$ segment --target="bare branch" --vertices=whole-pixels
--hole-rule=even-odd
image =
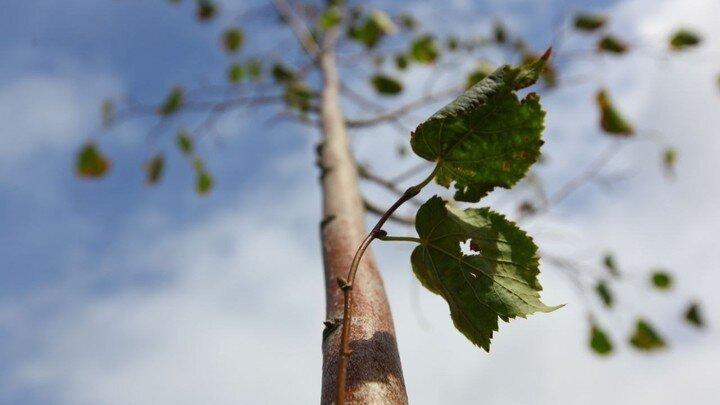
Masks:
[[[379,216],[383,216],[385,214],[386,210],[378,206],[364,198],[363,201],[366,210],[369,212]],[[403,216],[396,214],[391,214],[389,219],[400,224],[414,226],[415,222],[414,218],[407,216]]]
[[[273,3],[282,20],[289,25],[292,30],[305,51],[314,62],[322,52],[319,46],[315,41],[311,33],[300,18],[294,13],[290,5],[284,0],[274,0]]]
[[[389,112],[370,118],[353,120],[348,118],[347,122],[348,128],[360,128],[372,126],[388,121],[393,121],[417,109],[421,108],[448,97],[456,94],[463,90],[466,87],[463,85],[456,85],[439,92],[426,95],[416,100]]]
[[[404,190],[399,187],[396,182],[386,179],[371,171],[367,166],[363,165],[358,165],[358,173],[361,178],[368,180],[382,186],[394,194],[398,196],[402,196],[404,194]],[[417,206],[422,205],[414,199],[408,201]]]

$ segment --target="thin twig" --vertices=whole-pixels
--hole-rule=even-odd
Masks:
[[[337,378],[337,392],[336,405],[342,405],[345,403],[346,392],[347,364],[351,353],[349,343],[352,314],[351,310],[353,285],[360,262],[365,252],[374,239],[385,235],[382,227],[402,204],[419,194],[423,187],[427,185],[434,177],[439,167],[440,166],[436,166],[432,173],[424,180],[420,183],[407,189],[405,193],[384,213],[360,245],[353,259],[349,270],[347,279],[338,278],[337,282],[344,294],[344,306],[342,331],[340,345],[340,356],[338,373]]]

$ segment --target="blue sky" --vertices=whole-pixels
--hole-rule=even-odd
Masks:
[[[130,95],[147,102],[158,102],[174,83],[218,83],[229,60],[218,46],[218,34],[228,23],[226,16],[209,24],[197,24],[190,4],[174,8],[163,1],[37,0],[7,4],[0,18],[0,251],[0,404],[140,404],[313,403],[319,398],[320,336],[324,307],[317,230],[320,208],[312,147],[318,135],[305,128],[288,124],[267,125],[271,113],[254,111],[232,116],[215,140],[199,144],[218,186],[208,198],[194,196],[190,165],[172,153],[171,131],[152,144],[146,138],[151,122],[138,120],[103,136],[102,145],[114,161],[111,174],[101,182],[78,181],[72,174],[74,152],[99,127],[99,107],[104,97]],[[594,264],[603,251],[614,250],[633,283],[641,285],[649,268],[665,265],[679,276],[673,299],[646,293],[632,285],[624,289],[620,308],[644,313],[665,330],[673,348],[653,357],[622,350],[612,359],[598,359],[585,348],[586,326],[582,304],[560,272],[544,266],[545,302],[569,304],[562,311],[502,325],[490,356],[476,349],[452,328],[445,302],[419,289],[409,269],[407,245],[375,247],[391,299],[412,403],[474,403],[480,394],[488,404],[547,403],[708,403],[720,393],[714,379],[720,359],[715,328],[720,301],[714,293],[720,261],[715,255],[720,175],[717,161],[720,95],[714,85],[719,68],[720,34],[714,19],[720,12],[716,0],[669,1],[629,0],[622,2],[582,2],[582,6],[610,13],[613,30],[648,46],[626,60],[572,60],[565,68],[572,75],[588,79],[586,84],[548,95],[544,103],[548,111],[547,152],[551,163],[544,171],[551,189],[572,174],[608,142],[596,131],[592,97],[598,86],[607,86],[644,133],[656,133],[681,151],[677,179],[669,182],[659,170],[659,150],[652,141],[635,141],[614,160],[608,172],[630,174],[609,191],[588,185],[547,216],[527,225],[541,246]],[[465,24],[444,24],[431,2],[394,1],[380,4],[412,11],[438,31],[485,32],[497,15],[531,37],[538,49],[552,42],[553,21],[579,1],[454,1],[452,5]],[[416,163],[410,160],[394,163],[394,148],[405,139],[386,128],[353,136],[359,158],[391,173]],[[682,24],[698,28],[708,40],[700,50],[675,58],[657,57],[668,33]],[[703,334],[690,331],[676,319],[686,298],[702,299],[712,328]],[[145,186],[141,165],[158,146],[169,151],[168,173],[158,188]],[[633,319],[619,312],[606,320],[622,339]],[[262,52],[279,37],[274,33],[261,35],[251,52]],[[513,212],[502,193],[490,201],[512,216]],[[412,70],[405,84],[422,83],[424,71]],[[381,203],[390,197],[370,187],[365,190]],[[289,386],[279,391],[272,383],[279,375]],[[589,45],[578,39],[567,48]]]

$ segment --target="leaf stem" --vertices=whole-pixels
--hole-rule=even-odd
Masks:
[[[383,238],[387,237],[385,231],[381,230],[383,226],[396,210],[403,204],[414,197],[418,195],[423,188],[432,181],[441,165],[437,165],[431,174],[425,179],[416,185],[409,187],[403,194],[381,217],[373,228],[361,243],[351,263],[347,279],[339,278],[337,281],[344,295],[343,321],[339,353],[340,351],[339,367],[337,377],[337,390],[336,405],[344,405],[346,397],[347,364],[351,353],[349,342],[352,319],[352,295],[353,285],[362,258],[365,252],[374,239]]]
[[[394,241],[407,242],[422,243],[421,239],[414,237],[392,236],[384,235],[386,236],[380,236],[376,239],[379,239],[383,241]]]

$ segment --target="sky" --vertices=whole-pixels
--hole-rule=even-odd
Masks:
[[[318,230],[320,199],[313,150],[319,136],[309,128],[274,121],[267,110],[244,111],[220,123],[220,132],[199,143],[199,151],[218,183],[209,197],[195,196],[190,164],[172,152],[172,128],[157,136],[150,133],[153,121],[139,119],[125,124],[99,138],[114,164],[108,177],[98,182],[80,181],[71,172],[77,147],[98,133],[100,104],[105,97],[132,97],[156,104],[174,83],[218,83],[229,61],[218,46],[218,35],[241,5],[236,2],[221,3],[227,14],[209,24],[196,23],[190,3],[175,8],[162,1],[32,0],[6,5],[0,17],[0,280],[0,404],[211,404],[318,403],[320,393],[321,337],[324,303]],[[556,44],[556,58],[573,84],[542,97],[548,113],[544,152],[549,162],[538,169],[554,191],[613,141],[599,133],[593,99],[598,87],[606,87],[638,129],[637,139],[627,143],[603,173],[620,179],[608,187],[586,184],[544,217],[522,223],[543,250],[597,267],[604,252],[613,251],[628,281],[618,288],[618,309],[600,319],[618,344],[615,356],[601,359],[588,350],[585,304],[561,270],[542,263],[543,302],[565,305],[561,310],[501,325],[489,354],[473,346],[453,328],[445,301],[421,288],[410,269],[408,244],[374,245],[392,307],[410,403],[557,404],[714,403],[720,394],[718,383],[720,299],[713,289],[720,281],[720,260],[717,256],[720,190],[720,92],[716,83],[720,68],[720,4],[715,0],[535,1],[453,0],[450,12],[439,15],[432,1],[379,1],[378,6],[410,11],[436,31],[470,35],[488,31],[496,17],[527,37],[538,50]],[[611,31],[629,39],[638,50],[623,58],[589,58],[576,50],[591,47],[589,40],[572,36],[558,46],[557,20],[579,8],[607,13]],[[397,160],[395,150],[408,139],[388,128],[351,134],[358,159],[382,172],[398,173],[418,162],[412,158]],[[638,313],[653,321],[669,342],[669,349],[648,356],[623,346]],[[705,40],[699,49],[671,56],[664,51],[669,33],[685,25],[699,31]],[[168,150],[168,172],[158,188],[145,185],[141,164],[157,149]],[[689,299],[701,301],[709,327],[700,333],[683,324],[680,316]],[[649,291],[646,280],[652,268],[669,268],[677,283],[667,295]],[[659,161],[665,144],[678,148],[679,158],[674,179],[663,174]],[[513,218],[517,194],[495,192],[486,203]],[[257,35],[257,49],[268,48],[283,37],[266,29]],[[423,86],[425,71],[413,68],[405,80],[408,88]],[[391,197],[376,188],[363,186],[373,200],[386,204]],[[417,124],[439,104],[415,115],[406,124]],[[393,226],[394,233],[411,234],[411,229]],[[350,117],[364,114],[348,105]],[[436,186],[427,195],[448,193]],[[361,89],[364,78],[351,83]]]

